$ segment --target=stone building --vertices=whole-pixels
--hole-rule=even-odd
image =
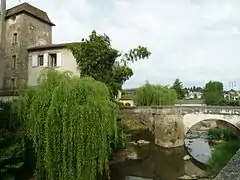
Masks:
[[[6,9],[6,0],[1,0],[0,38],[1,46],[0,51],[0,89],[5,91],[17,89],[23,82],[31,86],[36,84],[40,71],[45,67],[49,66],[58,68],[60,70],[67,70],[72,71],[75,73],[79,73],[76,68],[76,62],[71,52],[67,50],[67,44],[52,44],[52,27],[56,25],[48,18],[47,13],[27,3],[23,3],[9,9]]]
[[[52,43],[52,26],[55,26],[50,20],[47,14],[38,8],[34,7],[27,3],[24,3],[7,10],[3,9],[1,12],[5,11],[4,19],[2,25],[4,28],[2,37],[4,42],[3,45],[5,54],[2,61],[3,61],[4,72],[3,77],[3,89],[11,89],[19,86],[21,82],[28,82],[28,54],[27,49],[29,46],[44,45]],[[1,2],[6,4],[5,0]]]

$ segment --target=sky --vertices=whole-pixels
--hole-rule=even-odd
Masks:
[[[28,0],[23,2],[27,2],[47,12],[50,18],[56,25],[53,29],[53,43],[61,43],[75,41],[80,41],[83,37],[87,37],[94,28],[99,33],[106,33],[112,40],[112,45],[121,51],[124,52],[139,45],[146,46],[152,54],[148,60],[142,60],[130,65],[133,69],[134,74],[124,85],[125,88],[134,88],[145,84],[146,80],[154,84],[172,84],[175,79],[179,77],[185,86],[202,86],[210,80],[222,81],[226,89],[230,88],[228,82],[235,82],[237,90],[240,86],[240,0],[66,0]],[[19,3],[19,0],[7,0],[7,7],[9,8]]]

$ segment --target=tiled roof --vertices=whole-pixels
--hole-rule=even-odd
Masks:
[[[23,3],[21,4],[11,8],[6,11],[6,18],[8,18],[14,15],[16,15],[22,13],[26,13],[46,23],[52,26],[54,26],[56,25],[52,23],[49,18],[46,12],[43,11],[27,3]]]
[[[70,42],[72,43],[67,43],[55,44],[51,44],[43,45],[28,47],[27,50],[30,51],[46,50],[49,49],[58,49],[65,48],[70,45],[76,43],[74,42]]]

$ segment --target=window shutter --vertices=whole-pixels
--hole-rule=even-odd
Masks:
[[[48,67],[48,53],[44,53],[43,65],[44,67]]]
[[[32,59],[32,67],[37,67],[38,65],[38,59],[37,55],[33,55],[32,58],[29,59]]]
[[[62,53],[57,53],[57,67],[61,67],[62,65]]]

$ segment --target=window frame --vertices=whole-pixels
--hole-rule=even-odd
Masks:
[[[13,33],[13,39],[12,44],[15,45],[18,43],[18,34],[17,33]]]
[[[49,63],[50,61],[50,67],[54,67],[53,68],[57,67],[58,63],[57,62],[57,53],[49,53],[50,59]]]
[[[39,67],[43,67],[44,65],[44,55],[43,54],[39,54],[38,56],[37,54],[37,59],[38,63],[37,63]]]
[[[13,55],[12,58],[12,69],[16,69],[17,60],[17,56],[15,55]]]

